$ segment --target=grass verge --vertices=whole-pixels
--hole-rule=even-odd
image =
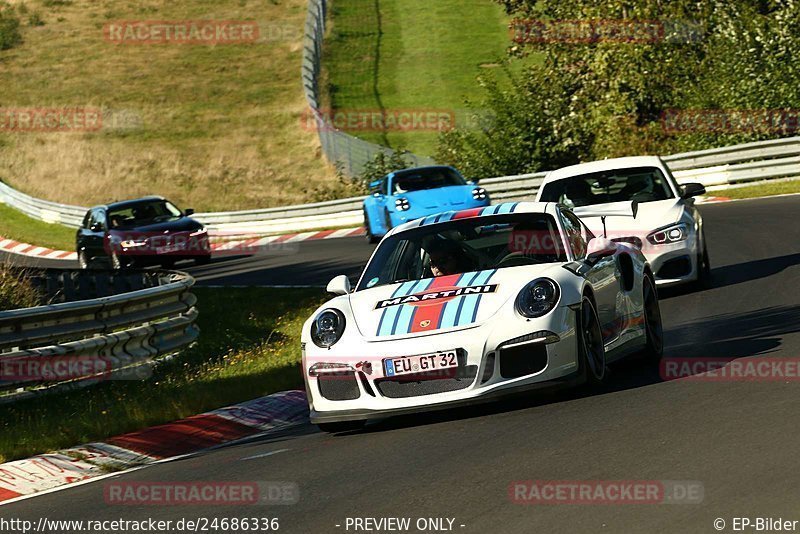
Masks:
[[[733,199],[744,199],[785,194],[800,193],[800,179],[784,181],[766,181],[755,185],[743,187],[726,189],[718,191],[709,192],[709,195],[714,196],[726,197]]]
[[[302,323],[326,296],[318,289],[229,288],[224,290],[197,288],[201,336],[197,345],[174,360],[158,368],[152,377],[144,382],[115,381],[82,390],[5,405],[0,416],[0,462],[21,458],[51,450],[76,445],[167,422],[283,390],[302,387],[299,340]]]
[[[42,299],[42,295],[30,284],[28,279],[24,275],[24,271],[17,269],[5,264],[0,263],[0,311],[31,307],[39,305]]]
[[[0,237],[58,250],[75,250],[75,229],[58,224],[49,224],[33,219],[6,205],[0,204]]]
[[[374,3],[361,0],[336,0],[331,11],[332,29],[326,45],[324,62],[331,108],[338,111],[357,110],[442,110],[454,113],[457,125],[465,117],[465,99],[479,100],[484,92],[475,80],[479,74],[498,67],[505,59],[506,48],[510,43],[507,17],[498,3],[485,0],[439,0],[433,3],[428,0],[383,0]],[[351,130],[352,134],[372,142],[394,147],[403,147],[422,155],[434,155],[438,132],[422,130],[375,132]]]
[[[21,42],[7,50],[0,50],[0,79],[3,113],[41,108],[88,108],[101,110],[101,129],[54,132],[9,130],[0,131],[0,167],[11,185],[37,197],[83,206],[160,193],[182,206],[204,211],[258,208],[304,202],[307,189],[336,182],[335,173],[320,154],[316,133],[303,125],[306,104],[299,79],[307,0],[205,0],[120,2],[112,0],[74,0],[59,2],[48,0],[11,1],[22,20],[35,13],[37,21],[20,25]],[[256,42],[205,44],[168,42],[156,44],[116,43],[106,37],[106,27],[126,21],[204,21],[257,21],[260,35]]]

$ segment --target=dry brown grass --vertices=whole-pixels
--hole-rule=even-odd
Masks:
[[[301,126],[305,103],[300,83],[301,36],[305,18],[306,0],[223,0],[218,2],[149,0],[133,2],[74,0],[71,4],[47,7],[39,0],[27,0],[28,11],[40,13],[46,25],[23,27],[24,44],[0,54],[0,107],[94,107],[103,109],[104,125],[100,131],[62,133],[0,132],[0,178],[30,194],[62,202],[87,205],[150,194],[162,194],[182,205],[206,211],[276,206],[306,201],[307,191],[336,183],[334,172],[321,156],[316,134]],[[105,41],[102,27],[110,21],[143,20],[258,20],[263,38],[259,43],[211,46],[195,45],[116,45]]]

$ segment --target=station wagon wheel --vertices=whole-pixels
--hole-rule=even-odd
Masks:
[[[89,261],[86,254],[85,250],[80,250],[77,254],[78,264],[79,262],[79,268],[85,270],[89,268]]]
[[[110,265],[113,270],[118,270],[122,269],[122,264],[119,257],[116,253],[112,252],[109,258]]]
[[[606,376],[606,362],[604,345],[598,317],[592,301],[584,296],[579,314],[579,351],[580,363],[587,382],[591,385],[597,385],[603,382]]]
[[[656,361],[661,359],[663,355],[663,327],[657,293],[653,279],[649,276],[645,276],[643,280],[643,299],[646,341],[646,353],[649,358]]]

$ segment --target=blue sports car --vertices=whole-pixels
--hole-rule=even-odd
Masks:
[[[446,211],[485,207],[490,204],[489,196],[485,189],[465,180],[457,170],[448,166],[429,166],[395,171],[370,184],[371,195],[364,200],[363,207],[367,239],[372,243],[379,241],[390,229],[403,223],[426,216]]]

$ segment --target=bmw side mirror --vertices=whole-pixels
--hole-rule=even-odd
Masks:
[[[617,250],[617,245],[615,242],[603,237],[595,237],[589,241],[587,249],[587,261],[594,263],[605,257],[612,256]]]
[[[703,184],[699,183],[688,183],[681,186],[681,198],[686,199],[697,196],[705,194],[706,190]]]
[[[351,290],[351,286],[349,278],[345,275],[340,275],[333,278],[328,284],[326,290],[329,294],[330,293],[337,295],[345,295],[349,294]]]
[[[186,208],[184,212],[185,216],[188,216],[186,217],[193,215],[195,212],[196,211],[192,208]]]

